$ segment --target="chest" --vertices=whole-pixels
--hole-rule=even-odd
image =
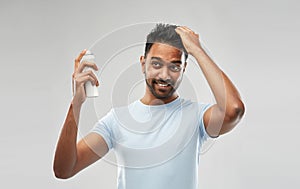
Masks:
[[[114,147],[118,161],[121,164],[132,167],[145,167],[163,163],[181,154],[181,156],[193,157],[197,154],[199,133],[198,120],[193,112],[170,112],[172,113],[161,115],[163,114],[158,114],[152,115],[152,117],[149,121],[143,122],[133,120],[127,121],[131,119],[126,118],[126,122],[119,122],[117,128],[114,132]]]

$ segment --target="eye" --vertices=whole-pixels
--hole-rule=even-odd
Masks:
[[[178,72],[181,71],[181,65],[174,65],[176,64],[170,66],[170,70],[174,72]]]
[[[158,68],[162,67],[162,63],[158,62],[154,61],[156,62],[153,62],[151,63],[153,67]]]

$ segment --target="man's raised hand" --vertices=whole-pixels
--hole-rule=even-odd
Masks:
[[[187,52],[193,56],[200,50],[202,50],[202,48],[200,44],[199,38],[199,34],[197,34],[189,28],[185,26],[180,26],[175,29],[175,30],[180,36],[182,40],[184,46]]]
[[[86,66],[90,67],[97,71],[98,69],[97,65],[94,63],[83,61],[81,64],[80,62],[82,58],[85,54],[87,50],[86,49],[82,51],[75,60],[74,67],[74,72],[72,76],[73,84],[73,103],[78,103],[76,104],[80,105],[85,101],[86,97],[86,95],[84,85],[87,81],[91,81],[92,84],[98,86],[99,86],[99,82],[96,76],[93,72],[92,70],[83,71]]]

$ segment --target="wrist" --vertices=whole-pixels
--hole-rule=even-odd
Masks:
[[[70,111],[72,111],[73,117],[76,123],[77,126],[79,122],[79,118],[81,109],[82,103],[75,102],[77,101],[73,99],[70,106]]]
[[[197,47],[199,48],[196,48],[191,52],[190,53],[192,56],[196,58],[198,56],[202,56],[206,55],[206,54],[203,48],[201,47]]]

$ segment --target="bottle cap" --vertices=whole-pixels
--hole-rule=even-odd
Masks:
[[[93,53],[89,50],[87,50],[85,54],[86,55],[93,55]]]
[[[95,57],[93,53],[91,51],[87,50],[85,54],[82,58],[80,62],[86,61],[95,63]]]

